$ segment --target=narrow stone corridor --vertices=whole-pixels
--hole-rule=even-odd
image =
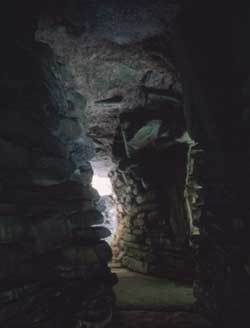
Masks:
[[[38,0],[34,1],[2,0],[0,4],[0,34],[1,38],[0,65],[0,328],[11,328],[189,328],[193,327],[248,328],[250,324],[249,308],[250,292],[250,206],[249,195],[250,173],[250,45],[249,41],[250,21],[249,4],[239,0],[230,7],[230,2],[201,0]],[[104,176],[109,182],[109,194],[97,186]]]

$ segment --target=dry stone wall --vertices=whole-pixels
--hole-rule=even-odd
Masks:
[[[118,170],[112,173],[112,180],[116,198],[118,218],[117,229],[113,243],[114,258],[125,266],[134,271],[162,276],[166,276],[170,278],[191,281],[193,276],[193,265],[192,250],[189,246],[189,240],[188,219],[186,215],[184,195],[184,189],[185,185],[178,184],[178,180],[171,184],[167,179],[167,177],[162,171],[162,182],[154,184],[154,170],[157,170],[157,158],[154,164],[156,166],[151,166],[151,184],[147,183],[139,174],[134,172],[133,169]],[[184,161],[182,175],[185,175],[185,163]]]
[[[1,89],[0,152],[0,252],[1,259],[0,272],[0,326],[8,328],[49,327],[74,327],[78,324],[86,322],[100,322],[110,319],[114,300],[112,287],[116,281],[115,275],[111,274],[107,264],[112,256],[110,247],[102,239],[109,236],[109,230],[101,226],[104,217],[95,209],[98,196],[91,186],[92,169],[88,161],[93,153],[93,146],[84,133],[84,129],[77,114],[76,102],[69,102],[61,78],[60,66],[49,47],[39,43],[33,42],[28,46],[22,43],[8,45],[1,53],[0,81]]]

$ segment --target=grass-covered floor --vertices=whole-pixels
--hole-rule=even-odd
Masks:
[[[115,269],[114,272],[118,274],[119,281],[115,288],[115,292],[117,297],[117,306],[121,309],[140,309],[163,310],[171,307],[188,306],[194,303],[193,291],[191,286],[175,282],[165,279],[142,275],[122,269]]]

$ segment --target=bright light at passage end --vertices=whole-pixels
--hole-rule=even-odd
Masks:
[[[112,187],[110,179],[107,177],[101,177],[97,175],[94,175],[92,181],[92,187],[97,190],[101,197],[102,196],[111,195],[112,193]]]

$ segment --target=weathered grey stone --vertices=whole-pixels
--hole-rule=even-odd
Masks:
[[[99,239],[104,239],[110,236],[111,233],[110,232],[106,227],[91,227],[93,228],[84,229],[77,231],[75,231],[76,237],[81,241],[84,243],[85,242],[95,242],[101,240]]]
[[[144,262],[136,260],[136,259],[126,256],[122,259],[122,263],[123,263],[125,267],[127,267],[133,271],[138,272],[145,274],[148,273],[148,264]]]
[[[133,225],[141,227],[143,227],[145,222],[144,220],[140,218],[136,218],[133,222]]]
[[[59,126],[60,121],[67,113],[67,103],[65,99],[64,81],[60,80],[59,65],[48,57],[45,49],[34,41],[34,30],[29,16],[32,11],[26,10],[23,18],[25,22],[25,41],[18,29],[15,41],[10,37],[2,52],[3,62],[0,80],[2,91],[1,97],[0,144],[0,202],[0,280],[2,281],[0,293],[0,326],[23,327],[43,326],[48,327],[68,325],[69,321],[76,327],[75,317],[82,311],[80,319],[88,319],[93,311],[92,318],[98,319],[106,307],[111,314],[112,290],[111,286],[116,282],[104,259],[109,257],[107,249],[101,247],[97,254],[95,247],[109,232],[98,227],[88,230],[76,231],[67,217],[76,212],[93,209],[96,196],[90,186],[70,180],[76,166],[70,159],[69,146],[78,135],[77,126],[71,126],[68,120]],[[62,251],[69,246],[78,247],[81,251],[79,257],[66,258]],[[88,211],[88,221],[95,222],[96,213]],[[6,16],[6,22],[13,21]],[[61,131],[57,134],[58,125]]]
[[[85,110],[87,103],[87,101],[85,97],[74,89],[75,88],[71,88],[67,90],[66,97],[68,104],[66,115],[70,118],[81,118],[83,119],[85,115]],[[71,78],[73,77],[69,77],[67,79]]]
[[[111,261],[112,257],[112,250],[110,246],[107,242],[103,241],[103,242],[98,243],[95,248],[95,251],[97,255],[101,262],[107,263]]]
[[[128,246],[127,251],[127,255],[132,258],[139,260],[141,260],[143,262],[150,262],[150,256],[148,251],[144,251],[139,248],[129,248]]]
[[[72,229],[69,223],[65,220],[61,220],[56,216],[49,219],[41,221],[36,224],[32,224],[30,227],[30,232],[34,240],[35,244],[34,251],[41,253],[58,248],[61,248],[65,243],[70,241],[73,237]]]
[[[77,180],[81,182],[84,186],[87,186],[91,184],[93,176],[93,171],[92,167],[90,163],[86,161],[82,161],[81,164],[81,166],[76,170],[76,174]]]
[[[115,187],[118,188],[122,187],[123,186],[123,182],[119,179],[116,179],[115,182]]]
[[[118,211],[118,212],[123,213],[124,211],[123,206],[120,204],[119,203],[117,207]]]
[[[115,255],[115,259],[122,260],[127,256],[144,264],[147,265],[147,271],[153,272],[158,275],[168,275],[173,277],[174,272],[178,273],[178,279],[180,279],[180,273],[186,269],[189,274],[189,279],[192,274],[190,267],[185,262],[187,255],[183,252],[183,248],[176,249],[172,233],[169,226],[169,215],[168,211],[169,201],[166,194],[166,203],[161,196],[159,186],[148,186],[147,191],[140,186],[141,181],[136,181],[129,172],[124,172],[125,179],[120,179],[121,183],[120,187],[115,189],[117,194],[117,206],[123,208],[125,212],[118,211],[118,227],[113,243],[116,250]],[[133,180],[137,194],[136,197],[127,193],[127,180]],[[169,263],[170,266],[167,270],[165,263],[162,259],[163,254],[171,259]],[[117,179],[117,175],[113,176],[115,186]],[[162,182],[166,189],[164,179]],[[141,266],[139,270],[143,271]],[[119,172],[116,173],[119,177]],[[123,262],[124,266],[127,263]]]
[[[139,204],[139,205],[143,203],[145,201],[144,197],[140,196],[137,196],[136,199],[137,204]]]
[[[130,194],[132,190],[133,189],[129,186],[127,186],[125,190],[127,194]]]
[[[37,57],[39,61],[41,72],[41,77],[43,84],[44,92],[46,95],[46,100],[48,100],[49,106],[46,104],[45,108],[49,107],[53,114],[64,115],[67,109],[67,105],[64,84],[62,80],[62,73],[61,66],[56,59],[52,50],[45,42],[36,44],[37,50]],[[46,112],[46,114],[51,116],[52,113]]]
[[[36,184],[43,185],[51,185],[61,183],[70,179],[76,168],[76,167],[72,161],[60,158],[45,157],[39,159],[35,161],[32,171],[33,180]]]
[[[92,225],[102,224],[104,221],[103,215],[98,211],[94,209],[92,210],[84,211],[80,211],[74,214],[69,218],[71,222],[73,227],[75,228],[88,227]]]
[[[91,159],[92,159],[95,154],[95,150],[94,145],[92,140],[86,136],[82,136],[77,139],[72,143],[68,145],[68,149],[69,149],[72,161],[79,167],[83,166],[85,162],[90,160]]]
[[[86,244],[99,241],[110,236],[110,231],[106,228],[101,226],[89,228],[85,226],[76,226],[70,221],[60,217],[60,215],[58,215],[46,220],[44,220],[35,224],[31,224],[28,228],[30,238],[32,238],[34,243],[34,251],[36,252],[43,253],[58,248],[62,248],[66,245],[74,241],[82,244]]]
[[[142,236],[145,232],[145,227],[142,231],[142,229],[133,229],[132,232],[135,236]]]
[[[92,265],[97,264],[99,263],[99,259],[97,255],[94,247],[86,246],[81,246],[77,245],[79,246],[70,246],[63,250],[63,255],[68,262],[74,264],[74,265],[78,264],[86,266],[85,270],[86,270],[88,265]]]
[[[79,120],[75,119],[68,118],[64,118],[60,120],[59,126],[56,132],[56,134],[57,134],[66,140],[70,141],[71,142],[76,139],[80,137],[83,133],[83,128]]]
[[[33,120],[28,116],[19,112],[7,111],[2,114],[2,118],[0,122],[0,136],[7,139],[11,142],[29,149],[34,148],[40,149],[43,153],[54,156],[67,157],[67,152],[64,146],[59,139],[50,132],[50,130],[35,120]]]
[[[0,193],[3,200],[13,200],[18,203],[29,204],[29,206],[33,207],[49,206],[47,207],[54,206],[60,208],[60,206],[63,208],[69,208],[70,212],[75,206],[75,211],[84,208],[88,208],[92,201],[92,209],[93,207],[93,201],[98,199],[94,189],[89,186],[85,186],[81,184],[76,181],[68,181],[63,183],[47,186],[42,186],[32,185],[29,189],[25,188],[25,189],[16,188],[16,190],[9,190],[4,193]]]
[[[137,236],[137,238],[135,242],[126,241],[122,240],[122,244],[124,247],[128,247],[132,249],[139,249],[143,251],[148,251],[146,252],[150,251],[150,248],[145,244],[145,240],[144,236],[143,238]]]
[[[123,238],[124,240],[129,242],[133,242],[137,241],[137,237],[129,233],[125,233],[127,234],[124,234]]]
[[[138,194],[139,193],[137,188],[133,188],[132,191],[133,195],[137,196]]]

